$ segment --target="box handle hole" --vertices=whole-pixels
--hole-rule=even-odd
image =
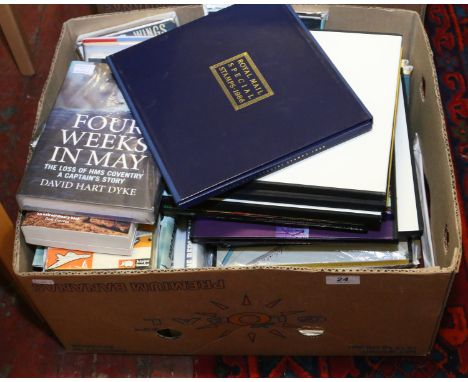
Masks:
[[[183,334],[181,332],[173,329],[167,328],[164,329],[160,329],[156,331],[157,335],[165,339],[169,339],[171,340],[181,338],[179,337]]]
[[[425,102],[426,94],[426,82],[424,76],[421,77],[420,86],[420,94],[422,102]]]
[[[298,332],[302,335],[308,337],[318,337],[324,334],[325,331],[322,329],[298,329]]]

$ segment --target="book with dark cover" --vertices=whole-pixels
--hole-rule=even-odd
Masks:
[[[184,207],[196,204],[208,198],[354,137],[371,129],[373,118],[289,6],[279,5],[236,5],[214,13],[108,57],[107,59],[125,98],[136,118],[176,204]]]
[[[356,241],[365,242],[397,241],[397,236],[395,230],[394,219],[392,213],[384,213],[381,225],[378,229],[365,232],[359,232],[317,229],[313,227],[283,226],[278,225],[231,221],[206,218],[197,218],[192,221],[191,237],[194,242],[207,243],[213,243],[217,244],[222,243],[231,245],[241,243],[242,245],[251,244],[264,244],[271,243],[278,244],[283,243],[287,244],[331,241],[352,242]]]
[[[49,116],[45,127],[38,141],[19,190],[17,197],[20,208],[27,210],[107,217],[116,220],[124,220],[143,223],[153,223],[161,192],[161,180],[138,126],[132,116],[106,64],[99,64],[74,61],[70,67],[55,104]]]
[[[206,202],[186,208],[176,206],[170,195],[163,193],[160,209],[166,215],[172,216],[205,217],[238,221],[310,227],[356,231],[365,231],[369,229],[379,229],[383,213],[375,211],[327,208],[311,205],[300,205],[239,200],[231,199],[211,198]]]

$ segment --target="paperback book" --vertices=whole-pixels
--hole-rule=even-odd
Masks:
[[[136,224],[127,222],[120,222],[102,218],[71,215],[67,215],[44,212],[27,212],[25,215],[21,225],[21,229],[27,243],[47,247],[54,247],[97,252],[120,255],[131,255],[136,232]]]
[[[138,231],[136,237],[131,256],[126,256],[112,255],[104,253],[97,253],[89,251],[81,251],[50,247],[45,249],[43,270],[48,271],[71,270],[73,271],[88,270],[121,269],[145,269],[150,268],[151,264],[152,248],[152,240],[153,232],[147,231]]]

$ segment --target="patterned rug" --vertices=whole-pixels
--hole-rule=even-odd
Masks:
[[[433,351],[428,358],[414,357],[199,357],[194,362],[195,375],[202,377],[216,376],[223,377],[310,377],[449,377],[468,376],[468,328],[467,323],[468,301],[468,255],[467,221],[465,216],[464,221],[464,247],[465,259],[455,280],[446,311]],[[446,118],[448,133],[450,138],[453,157],[457,173],[460,205],[468,211],[468,96],[467,92],[468,70],[468,5],[428,5],[425,24],[432,46]]]
[[[468,330],[467,321],[468,299],[468,259],[465,259],[456,278],[436,343],[430,357],[199,357],[176,357],[136,355],[68,354],[19,300],[5,278],[0,275],[0,377],[89,377],[93,376],[134,377],[188,376],[193,375],[201,377],[295,376],[299,377],[318,376],[346,377],[380,376],[397,377],[404,376],[435,377],[468,375]],[[30,47],[37,72],[36,76],[29,78],[19,76],[0,32],[0,161],[0,200],[12,218],[16,215],[17,208],[14,198],[23,171],[38,99],[45,80],[62,23],[69,18],[88,14],[94,11],[90,6],[30,5],[16,8]],[[468,210],[468,98],[466,87],[468,76],[468,6],[430,5],[427,10],[426,26],[433,48],[458,180],[460,205]],[[464,238],[464,253],[468,255],[468,239]],[[466,236],[467,221],[464,217],[464,231]]]

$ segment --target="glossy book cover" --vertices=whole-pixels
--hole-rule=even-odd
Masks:
[[[354,137],[371,129],[373,118],[289,6],[281,5],[235,5],[197,20],[110,56],[107,59],[125,98],[140,126],[150,149],[176,203],[180,206],[190,206],[256,178]]]
[[[20,207],[27,210],[76,214],[105,216],[111,219],[150,223],[154,222],[155,204],[161,193],[160,175],[148,150],[143,137],[114,80],[107,64],[101,64],[73,61],[70,67],[55,104],[37,143],[17,196]]]

